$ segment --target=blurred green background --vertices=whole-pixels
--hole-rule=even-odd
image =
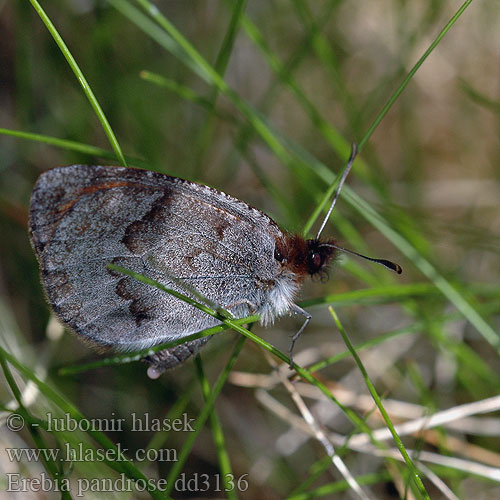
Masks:
[[[385,0],[367,2],[334,0],[216,1],[162,1],[156,7],[180,33],[178,40],[146,12],[147,2],[73,0],[42,3],[45,10],[80,67],[105,114],[130,166],[146,167],[213,186],[258,207],[290,231],[301,232],[348,156],[351,142],[361,142],[363,149],[347,182],[350,188],[340,200],[325,234],[354,250],[401,263],[405,273],[399,278],[377,267],[342,256],[331,271],[329,283],[306,283],[301,294],[314,319],[296,346],[296,361],[306,366],[347,350],[326,307],[333,303],[354,345],[375,341],[359,354],[379,394],[402,405],[390,415],[397,422],[499,394],[500,347],[495,331],[499,324],[500,86],[500,12],[496,1],[472,2],[420,67],[387,114],[380,115],[385,104],[462,3],[456,2]],[[29,1],[0,2],[0,323],[2,347],[80,409],[87,418],[129,418],[133,412],[163,418],[169,411],[197,418],[203,403],[193,361],[153,382],[140,362],[59,377],[57,368],[99,357],[53,322],[39,283],[38,266],[29,244],[26,226],[30,193],[37,176],[46,169],[67,163],[119,164],[99,120],[59,48]],[[240,498],[284,498],[296,491],[313,491],[311,498],[346,498],[336,468],[324,466],[325,454],[277,405],[299,414],[281,384],[269,386],[273,373],[260,348],[248,340],[216,404],[234,475],[248,474],[249,491],[237,493]],[[403,439],[406,446],[485,465],[484,476],[444,465],[434,468],[460,498],[500,498],[500,487],[492,471],[500,469],[499,411],[483,422],[478,418],[462,430],[443,428]],[[383,425],[373,403],[364,403],[365,384],[350,355],[317,371],[317,376],[374,429]],[[366,453],[343,450],[343,458],[354,475],[372,474],[368,491],[375,498],[405,498],[406,468]],[[211,430],[207,427],[199,434],[183,470],[216,476],[221,471]],[[332,403],[304,390],[304,397],[323,426],[340,434],[359,432]],[[225,364],[238,334],[224,333],[202,355],[208,380],[213,382]],[[267,330],[256,326],[253,331],[285,352],[302,319],[286,317]],[[145,447],[155,434],[127,429],[107,435],[130,450]],[[55,409],[53,398],[31,388],[26,405],[38,418]],[[113,477],[103,464],[75,464],[72,477]],[[21,470],[35,478],[43,470],[41,462],[19,464],[0,457],[3,472]],[[3,446],[33,446],[32,435],[2,430]],[[171,462],[140,464],[148,477],[167,476]],[[162,447],[182,450],[187,434],[171,432]],[[174,498],[219,498],[212,485],[208,492],[175,492]],[[130,498],[130,493],[96,492],[87,498]],[[215,85],[204,60],[222,76],[228,87]],[[424,482],[432,498],[447,498],[428,478]],[[51,445],[91,438],[64,434]],[[1,400],[6,408],[13,395],[4,383]],[[383,119],[370,137],[366,134],[377,118]],[[61,139],[75,143],[47,144],[49,138]],[[24,395],[26,377],[15,377]],[[12,131],[42,135],[37,140]],[[89,146],[105,149],[108,154],[90,151]]]

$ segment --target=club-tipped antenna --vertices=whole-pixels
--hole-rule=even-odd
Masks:
[[[351,254],[369,261],[377,263],[392,271],[396,272],[398,274],[402,274],[402,269],[400,265],[386,259],[382,259],[372,258],[351,250],[344,248],[332,243],[322,243],[321,246],[325,246],[332,247],[346,253]]]
[[[319,238],[322,232],[327,223],[332,212],[344,183],[350,171],[358,152],[357,145],[356,143],[352,143],[351,152],[348,162],[340,179],[337,190],[327,213],[325,217],[317,234],[316,239],[320,239]]]

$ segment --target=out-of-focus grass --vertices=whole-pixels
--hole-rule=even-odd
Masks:
[[[60,365],[78,364],[96,356],[72,336],[46,335],[49,312],[40,289],[37,266],[26,235],[28,197],[38,173],[57,164],[118,162],[121,149],[127,164],[149,168],[210,184],[261,208],[289,230],[303,232],[343,166],[353,140],[364,146],[325,233],[360,252],[392,258],[404,267],[402,278],[344,256],[337,261],[328,284],[308,283],[301,294],[314,319],[296,346],[296,362],[308,366],[309,387],[296,384],[347,466],[371,498],[405,498],[407,488],[422,499],[427,493],[415,487],[410,470],[391,458],[376,458],[394,446],[389,440],[359,449],[342,440],[382,425],[373,401],[367,403],[363,380],[325,307],[333,303],[371,383],[394,424],[463,404],[485,400],[485,412],[500,387],[497,331],[500,293],[498,281],[499,76],[499,12],[494,2],[464,2],[445,37],[432,44],[461,6],[450,2],[350,2],[335,0],[316,2],[163,2],[155,9],[146,1],[113,0],[109,3],[41,4],[97,99],[92,107],[52,37],[28,1],[3,5],[2,30],[6,33],[0,54],[0,213],[3,235],[0,245],[0,306],[5,382],[2,392],[6,415],[13,410],[47,429],[49,415],[69,413],[78,420],[124,418],[124,428],[95,435],[84,432],[1,431],[4,447],[106,447],[119,442],[131,458],[141,448],[185,450],[179,462],[139,459],[125,466],[119,461],[45,462],[46,473],[73,480],[117,478],[190,478],[207,473],[213,497],[216,483],[228,486],[227,472],[248,482],[248,490],[228,493],[228,498],[343,498],[348,487],[294,416],[294,406],[256,346],[247,341],[237,359],[225,354],[234,338],[224,332],[202,356],[197,373],[192,362],[155,382],[147,379],[142,363],[105,367],[66,377],[57,375]],[[500,418],[456,417],[454,422],[400,438],[416,468],[428,466],[460,497],[494,495],[500,467],[498,440]],[[132,426],[134,413],[151,419],[187,415],[198,420],[199,433],[139,431]],[[255,333],[285,352],[300,320],[285,318],[266,331],[255,327]],[[7,462],[4,470],[39,477],[44,462]],[[423,485],[431,498],[454,497],[424,468]],[[101,492],[89,498],[130,498],[130,492]],[[430,55],[413,75],[410,70],[431,46]],[[313,391],[313,386],[332,393],[332,399]],[[386,114],[382,111],[392,95],[397,97]],[[186,495],[170,484],[174,498]],[[351,420],[331,402],[337,399]],[[96,115],[97,100],[106,118]]]

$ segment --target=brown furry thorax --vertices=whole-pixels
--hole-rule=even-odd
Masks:
[[[298,235],[287,234],[283,239],[276,242],[275,252],[274,257],[297,276],[297,280],[301,281],[308,275],[312,277],[318,276],[321,278],[327,277],[327,266],[335,256],[336,252],[335,246],[335,240],[305,239]]]

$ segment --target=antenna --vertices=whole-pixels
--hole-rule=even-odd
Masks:
[[[316,239],[320,239],[319,238],[322,232],[327,223],[342,189],[344,183],[350,171],[358,152],[357,145],[356,143],[352,143],[351,152],[348,162],[340,179],[338,187],[335,195],[328,211],[325,217],[317,234]]]
[[[397,274],[401,274],[402,270],[401,266],[391,261],[385,259],[381,259],[373,258],[369,257],[348,249],[339,246],[335,244],[329,243],[323,243],[319,246],[326,246],[335,248],[343,252],[348,253],[379,264],[383,266],[392,271],[396,272]]]
[[[352,143],[351,152],[348,162],[340,179],[338,187],[332,202],[317,234],[316,239],[318,240],[323,230],[327,223],[342,189],[344,183],[350,171],[358,152],[357,143]],[[344,248],[332,243],[321,243],[321,246],[326,246],[335,248],[343,252],[351,254],[375,263],[377,263],[398,274],[402,274],[402,270],[401,266],[386,259],[378,259],[369,257],[348,249]]]

